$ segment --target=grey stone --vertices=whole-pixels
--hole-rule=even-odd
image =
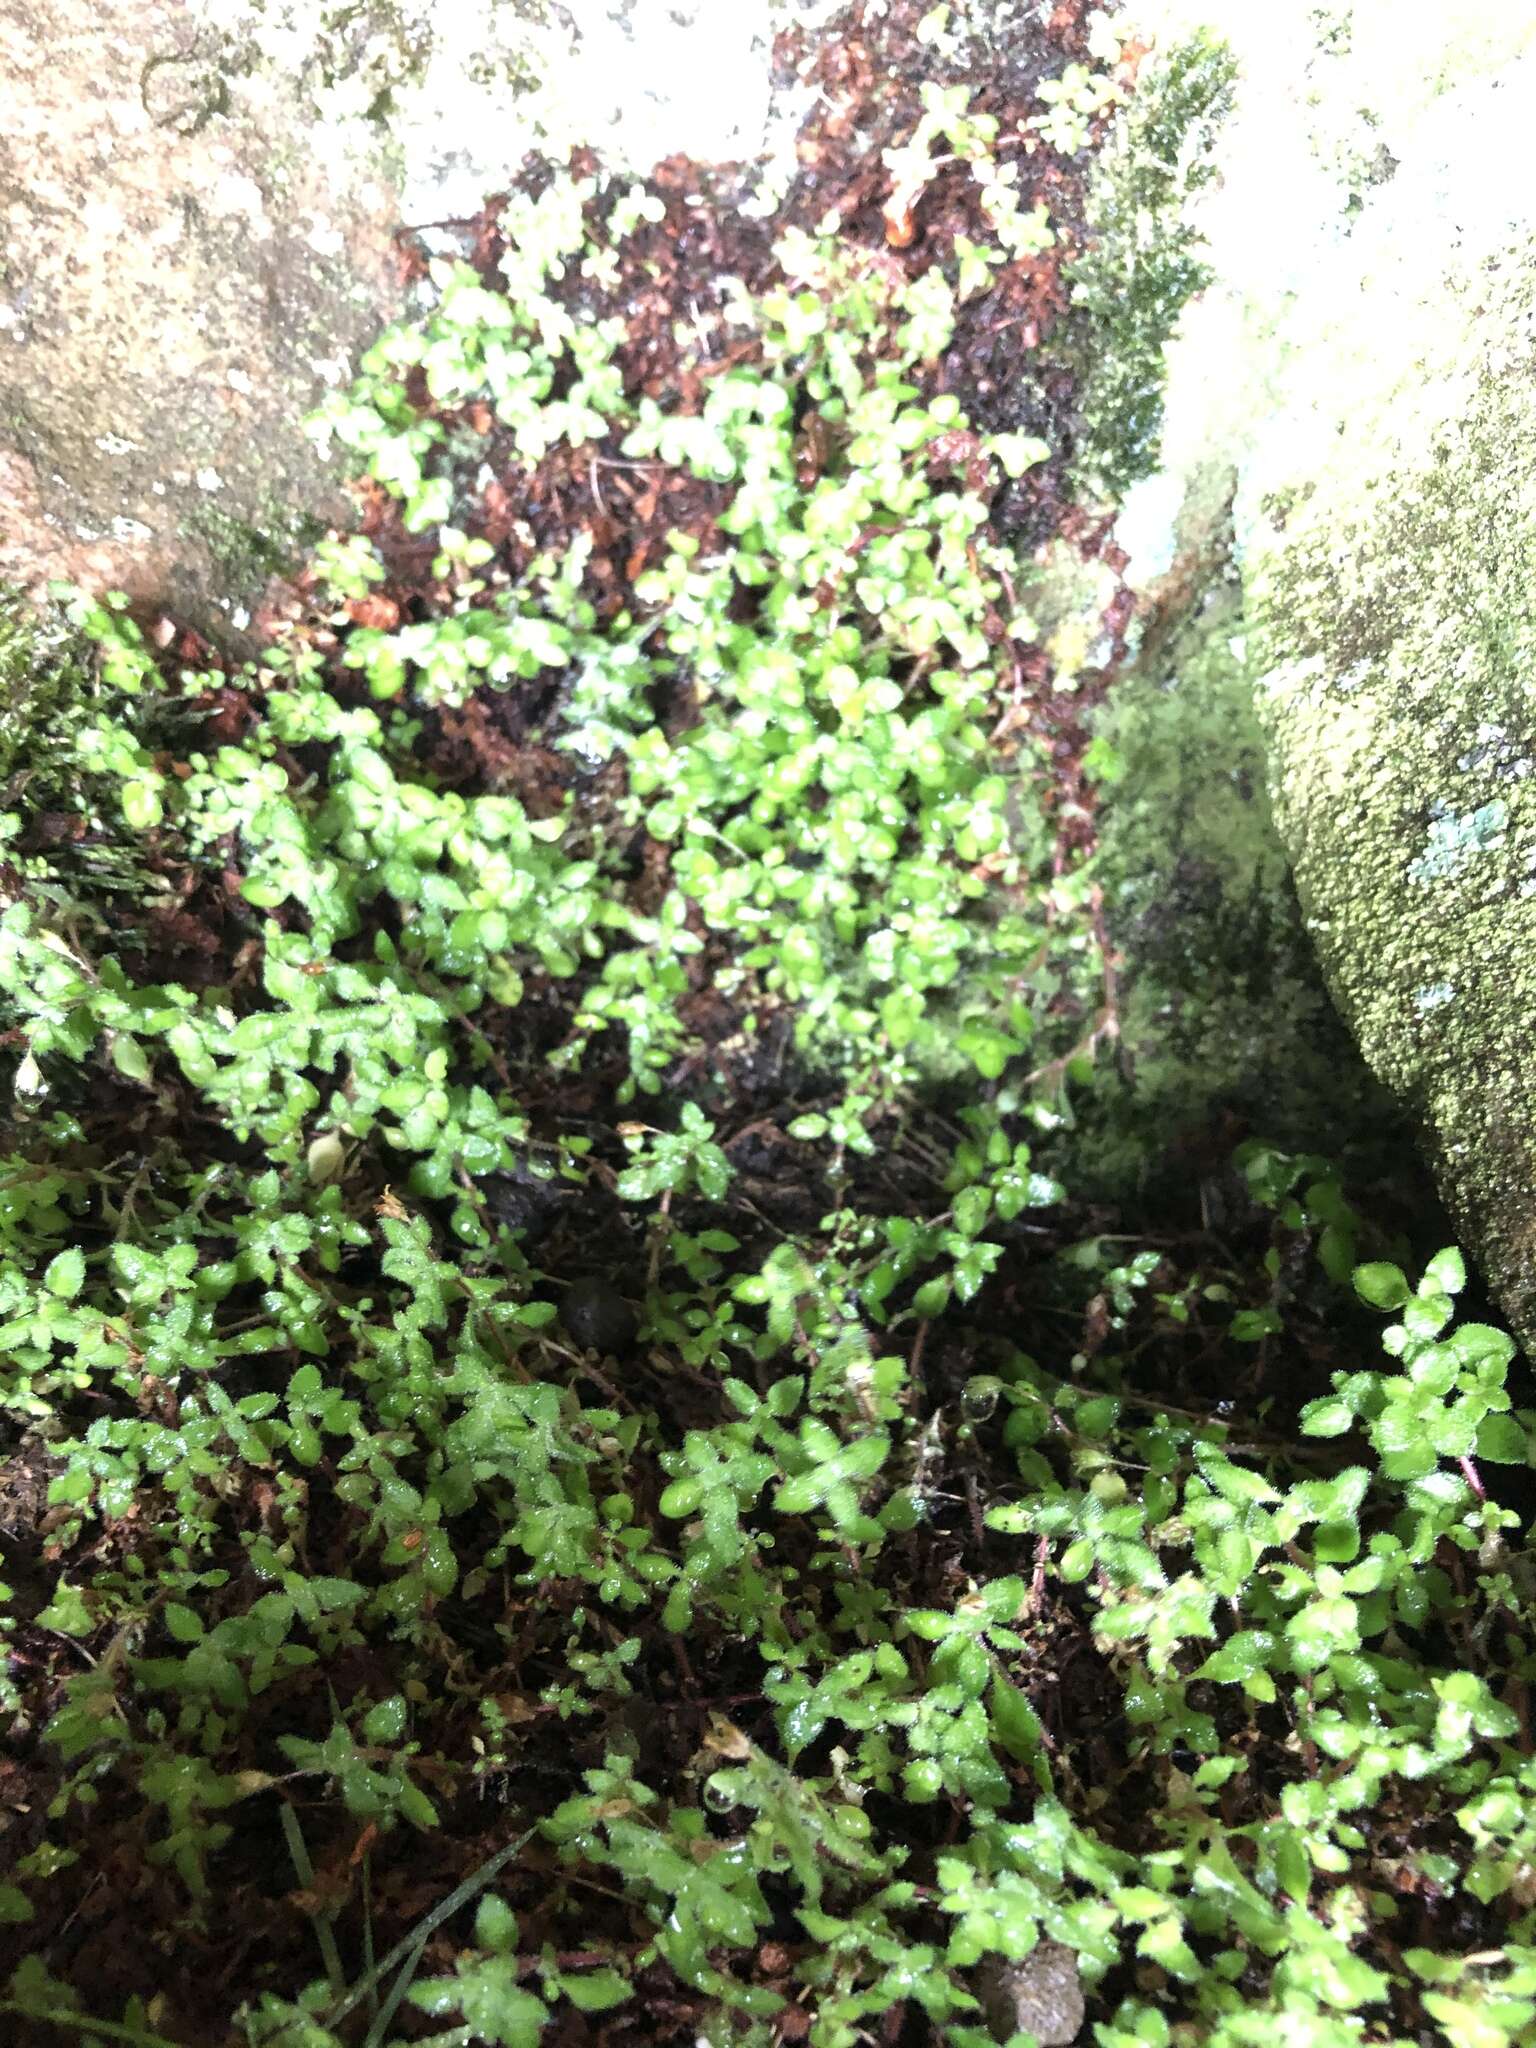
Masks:
[[[1042,2048],[1066,2048],[1079,2037],[1087,2013],[1075,1952],[1060,1942],[1042,1937],[1028,1955],[1017,1962],[989,1956],[980,1973],[981,1998],[988,2022],[996,2040],[1005,2041],[1026,2030]]]
[[[1257,701],[1270,737],[1280,825],[1329,984],[1367,1059],[1421,1120],[1448,1204],[1529,1348],[1536,1335],[1536,697],[1536,216],[1503,227],[1495,242],[1434,232],[1416,180],[1403,182],[1401,214],[1359,303],[1354,341],[1377,334],[1369,390],[1356,401],[1346,343],[1327,408],[1333,443],[1316,461],[1256,469],[1248,571],[1265,664]],[[1530,137],[1536,119],[1536,61],[1465,97],[1468,134]]]
[[[1232,659],[1214,680],[1234,694],[1233,747],[1216,737],[1204,758],[1213,778],[1262,731],[1273,815],[1327,988],[1370,1068],[1417,1121],[1448,1206],[1528,1348],[1536,1346],[1536,1070],[1529,1024],[1536,980],[1536,384],[1536,210],[1530,173],[1536,122],[1536,5],[1409,12],[1384,0],[1329,11],[1210,0],[1196,11],[1230,29],[1245,64],[1236,117],[1221,142],[1224,179],[1205,213],[1217,277],[1172,350],[1163,473],[1128,504],[1120,531],[1149,584],[1169,572],[1189,505],[1216,489],[1232,503],[1233,544],[1190,595],[1190,616],[1242,588]],[[1186,16],[1183,0],[1155,0],[1150,12]]]
[[[0,0],[7,61],[0,83],[0,201],[6,232],[0,291],[0,578],[30,588],[55,575],[168,603],[207,632],[231,624],[308,522],[344,517],[347,504],[297,424],[401,298],[393,193],[377,167],[360,158],[339,182],[306,144],[306,112],[296,80],[252,65],[243,47],[177,0],[104,8],[95,0]]]
[[[159,603],[223,642],[234,642],[267,578],[306,537],[349,514],[336,472],[302,430],[302,419],[351,374],[357,353],[410,304],[396,230],[470,214],[511,179],[531,145],[600,140],[609,159],[643,169],[665,152],[754,157],[774,142],[770,0],[731,4],[530,0],[124,0],[0,0],[0,219],[0,580],[33,591],[53,576]]]

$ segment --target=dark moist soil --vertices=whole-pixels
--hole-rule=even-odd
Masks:
[[[582,319],[622,314],[629,335],[618,354],[626,391],[686,413],[701,408],[711,376],[754,355],[753,341],[722,343],[701,362],[679,349],[673,324],[686,316],[707,334],[730,275],[758,289],[774,281],[773,236],[839,211],[846,241],[910,277],[945,259],[959,235],[989,240],[965,166],[943,168],[893,236],[881,150],[912,132],[923,77],[953,82],[912,37],[927,2],[855,6],[820,38],[786,37],[777,60],[822,90],[779,220],[755,223],[735,205],[741,175],[671,158],[648,181],[666,216],[633,238],[611,291],[571,278],[563,288]],[[372,1832],[300,1809],[316,1878],[298,1892],[274,1799],[242,1804],[207,1911],[190,1914],[180,1881],[145,1858],[143,1802],[111,1778],[71,1837],[80,1857],[55,1915],[6,1933],[0,1982],[21,1953],[39,1952],[89,2010],[116,2017],[130,1996],[161,1994],[155,2025],[186,2048],[232,2048],[229,2014],[258,1989],[291,1996],[319,1973],[310,1909],[332,1904],[344,1954],[363,1952],[359,1872]],[[517,1727],[513,1762],[474,1783],[421,1766],[443,1824],[376,1859],[368,1915],[380,1954],[506,1839],[507,1815],[547,1813],[631,1723],[648,1779],[684,1783],[716,1712],[771,1740],[759,1655],[716,1633],[645,1641],[629,1707],[569,1723],[527,1702],[561,1675],[559,1591],[546,1586],[526,1644],[496,1634],[517,1593],[510,1584],[439,1605],[456,1695],[435,1725],[432,1748],[464,1754],[484,1696],[501,1699]],[[1066,1],[955,65],[999,124],[999,155],[1019,162],[1022,204],[1046,197],[1059,241],[966,305],[932,388],[955,393],[977,428],[1038,433],[1053,456],[993,499],[993,527],[1024,555],[1058,539],[1121,569],[1102,515],[1073,504],[1067,485],[1077,431],[1064,265],[1083,238],[1087,156],[1066,162],[1026,138],[1037,80],[1084,55],[1085,0]],[[657,1408],[681,1428],[718,1419],[715,1383],[633,1353],[632,1303],[644,1289],[646,1252],[613,1195],[622,1063],[562,1074],[546,1062],[569,1030],[568,996],[534,977],[517,1011],[478,1017],[500,1074],[527,1105],[536,1137],[583,1131],[595,1139],[595,1171],[582,1189],[512,1173],[483,1190],[495,1217],[526,1233],[578,1339],[623,1355],[623,1404]],[[557,449],[530,473],[484,405],[443,414],[491,478],[453,509],[454,522],[494,543],[497,568],[515,577],[535,554],[590,538],[584,591],[602,618],[638,607],[633,586],[679,528],[711,546],[728,492],[667,469]],[[670,1094],[699,1101],[721,1128],[745,1241],[810,1231],[839,1197],[786,1127],[819,1098],[791,1048],[792,1018],[764,1005],[749,1040],[744,1009],[714,988],[706,951],[687,1008],[702,1048],[667,1079]],[[1065,1241],[1147,1220],[1080,1212],[1028,1217],[1010,1230],[1002,1268],[964,1315],[920,1327],[914,1361],[935,1411],[1006,1344],[1054,1361],[1099,1351],[1112,1334],[1110,1304],[1066,1290],[1048,1256]],[[621,769],[586,775],[554,745],[562,680],[553,673],[423,719],[420,762],[442,788],[513,792],[536,818],[555,813],[571,792],[594,824],[610,820]],[[1138,1846],[1156,1781],[1127,1775],[1120,1698],[1072,1589],[1057,1588],[1031,1621],[1021,1673],[1069,1784],[1116,1786],[1123,1846]],[[1116,1333],[1118,1351],[1156,1350],[1158,1401],[1257,1417],[1274,1437],[1339,1361],[1301,1278],[1283,1374],[1263,1345],[1240,1382],[1216,1333],[1142,1305],[1137,1344]],[[258,921],[237,896],[239,877],[165,868],[159,901],[108,910],[133,977],[235,987],[258,969]],[[1081,770],[1086,721],[1121,659],[1132,600],[1122,592],[1105,617],[1113,652],[1072,696],[1053,696],[1043,655],[1016,657],[998,759],[1046,753],[1063,871],[1093,846],[1094,795]],[[946,1490],[926,1524],[885,1551],[884,1566],[917,1605],[942,1604],[988,1574],[1016,1568],[1016,1550],[982,1528],[978,1487],[1009,1464],[1000,1416],[976,1424],[970,1453],[946,1443]],[[7,1852],[33,1847],[61,1768],[38,1732],[82,1660],[58,1635],[23,1626],[17,1646],[28,1711],[0,1757],[0,1793],[14,1817]],[[573,1901],[593,1952],[634,1953],[647,1931],[615,1895],[582,1889],[534,1842],[506,1882],[527,1956],[568,1941]],[[1159,1220],[1169,1282],[1194,1268],[1249,1295],[1278,1229],[1238,1189],[1213,1231],[1198,1199]],[[356,494],[388,579],[347,609],[355,624],[386,629],[437,613],[451,595],[430,573],[435,544],[405,533],[393,500],[366,484]],[[24,1611],[35,1612],[60,1561],[43,1504],[49,1460],[35,1444],[0,1468],[0,1530]],[[940,1103],[851,1169],[854,1203],[890,1213],[931,1211],[934,1161],[958,1135]],[[705,2004],[658,1968],[611,2017],[564,2015],[549,2042],[691,2043]],[[268,1696],[285,1732],[324,1736],[336,1695],[394,1690],[380,1647],[371,1644]],[[340,696],[359,695],[306,574],[274,595],[260,624],[320,650]],[[90,1143],[103,1158],[155,1146],[140,1092],[106,1085],[90,1105]],[[350,1517],[328,1492],[322,1467],[311,1488],[307,1570],[357,1576]],[[127,1520],[100,1529],[68,1559],[73,1578],[118,1568],[136,1548],[154,1572],[154,1550]],[[915,1867],[942,1845],[950,1813],[873,1799],[871,1817],[912,1841]],[[783,1990],[806,1941],[786,1899],[757,1956],[758,1981]],[[229,687],[195,705],[203,745],[240,739],[261,700]],[[667,850],[637,832],[630,847],[634,899],[655,900],[666,887]],[[464,232],[465,254],[493,285],[502,251],[496,199]],[[35,819],[32,841],[87,860],[85,819],[52,811]],[[188,1104],[180,1106],[182,1147],[217,1158],[241,1152]],[[878,2037],[891,2048],[929,2038],[916,2008],[897,2008]],[[162,632],[169,664],[213,659],[193,634]],[[799,422],[807,477],[827,458],[821,421]],[[447,1929],[430,1944],[420,1975],[451,1969],[457,1941]],[[60,2030],[10,2022],[4,2040],[59,2048]],[[242,1552],[231,1549],[231,1609],[249,1600]],[[265,1731],[259,1698],[242,1736],[254,1760]],[[778,2024],[783,2040],[800,2039],[805,2015],[792,2005]],[[601,1362],[588,1364],[594,1401],[613,1394]],[[691,716],[682,694],[657,714],[677,728]],[[959,435],[945,459],[963,469],[976,451]]]

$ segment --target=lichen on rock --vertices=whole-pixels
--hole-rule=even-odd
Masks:
[[[1184,1144],[1256,1134],[1296,1150],[1329,1150],[1393,1130],[1391,1105],[1360,1059],[1327,994],[1274,819],[1266,785],[1266,747],[1252,699],[1252,659],[1240,586],[1230,566],[1207,585],[1202,603],[1163,635],[1152,631],[1097,722],[1099,739],[1113,751],[1117,780],[1103,812],[1098,863],[1111,937],[1121,956],[1120,1069],[1082,1140],[1084,1168],[1106,1189],[1148,1184],[1180,1158]]]
[[[1244,955],[1293,965],[1311,1022],[1294,1041],[1284,999],[1269,1005],[1278,1036],[1255,1047],[1272,1116],[1310,1100],[1336,1108],[1340,1140],[1382,1124],[1384,1086],[1421,1129],[1452,1215],[1529,1345],[1536,1339],[1536,1121],[1526,1020],[1536,979],[1532,561],[1536,561],[1536,295],[1529,283],[1535,231],[1525,169],[1536,106],[1536,8],[1409,13],[1385,0],[1329,9],[1252,9],[1242,0],[1140,0],[1136,20],[1167,43],[1206,27],[1229,35],[1238,66],[1234,113],[1217,140],[1217,176],[1196,199],[1210,281],[1173,334],[1159,468],[1131,491],[1116,528],[1150,612],[1147,641],[1102,730],[1133,760],[1109,821],[1102,869],[1122,901],[1126,1038],[1177,1047],[1205,1019],[1264,1024],[1232,976],[1208,978],[1224,930]],[[1141,1066],[1143,1096],[1226,1089],[1220,1038],[1208,1036],[1190,1065]],[[1194,844],[1212,852],[1208,901],[1167,922],[1177,957],[1157,958],[1157,928]],[[1325,1054],[1332,1028],[1306,960],[1309,948],[1364,1062],[1303,1056],[1292,1078],[1279,1050],[1289,1042]],[[1276,838],[1250,863],[1268,828],[1260,801],[1233,812],[1231,773],[1268,780]],[[1271,907],[1263,932],[1243,910],[1246,899]]]
[[[1279,814],[1314,937],[1337,999],[1369,1061],[1423,1122],[1450,1204],[1528,1343],[1536,1332],[1536,1115],[1529,1018],[1536,1003],[1536,735],[1531,679],[1536,670],[1536,303],[1531,284],[1536,235],[1437,275],[1397,364],[1380,363],[1369,404],[1348,416],[1335,460],[1264,492],[1248,551],[1267,667],[1258,698],[1275,754]]]

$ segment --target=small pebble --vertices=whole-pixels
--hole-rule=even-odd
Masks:
[[[583,1350],[593,1350],[607,1356],[622,1356],[633,1349],[638,1333],[638,1322],[633,1310],[609,1284],[595,1277],[576,1281],[566,1292],[560,1306],[560,1318],[569,1334]]]
[[[1057,1941],[1042,1938],[1023,1960],[1015,1963],[994,1955],[983,1959],[978,1987],[986,2015],[996,2040],[1004,2043],[1026,2030],[1042,2048],[1064,2048],[1077,2040],[1086,2018],[1086,2003],[1079,1976],[1076,1952]]]

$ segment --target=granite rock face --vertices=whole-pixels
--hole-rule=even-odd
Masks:
[[[1225,0],[1167,0],[1153,10],[1229,30],[1245,67],[1236,117],[1221,142],[1225,177],[1206,214],[1216,278],[1171,352],[1164,468],[1121,518],[1121,539],[1151,590],[1178,576],[1193,507],[1230,506],[1231,542],[1213,575],[1193,580],[1193,609],[1241,590],[1224,678],[1264,737],[1271,812],[1327,989],[1367,1066],[1416,1123],[1453,1220],[1529,1349],[1536,1350],[1536,1064],[1530,1021],[1536,985],[1536,204],[1529,172],[1536,121],[1536,5],[1413,13],[1379,0],[1344,9],[1250,9]],[[1202,763],[1187,756],[1183,774],[1215,787],[1232,767],[1229,741],[1210,723]]]
[[[396,230],[472,213],[508,180],[532,144],[600,140],[610,158],[644,167],[674,148],[705,156],[753,155],[765,148],[774,114],[767,0],[732,5],[478,0],[119,0],[0,0],[0,218],[0,581],[34,590],[55,575],[157,603],[228,643],[271,572],[306,535],[346,515],[336,477],[302,431],[301,419],[351,373],[356,353],[408,305],[408,288]]]
[[[1528,1348],[1536,1347],[1536,607],[1536,213],[1508,181],[1508,167],[1536,129],[1536,60],[1529,59],[1444,103],[1443,154],[1409,170],[1380,221],[1361,289],[1328,338],[1329,383],[1298,377],[1289,453],[1263,453],[1249,478],[1246,558],[1263,665],[1256,701],[1270,740],[1278,821],[1295,865],[1298,890],[1336,1001],[1372,1067],[1413,1110],[1425,1133],[1446,1200]],[[1481,169],[1453,214],[1436,184],[1454,164],[1453,183]]]
[[[0,294],[0,577],[28,588],[53,575],[166,602],[208,631],[254,590],[307,515],[325,522],[345,506],[297,424],[401,296],[393,194],[379,167],[361,159],[341,178],[307,145],[304,100],[293,76],[240,62],[237,46],[180,0],[102,7],[97,0],[0,0],[7,61],[0,87],[0,200],[7,228]]]

